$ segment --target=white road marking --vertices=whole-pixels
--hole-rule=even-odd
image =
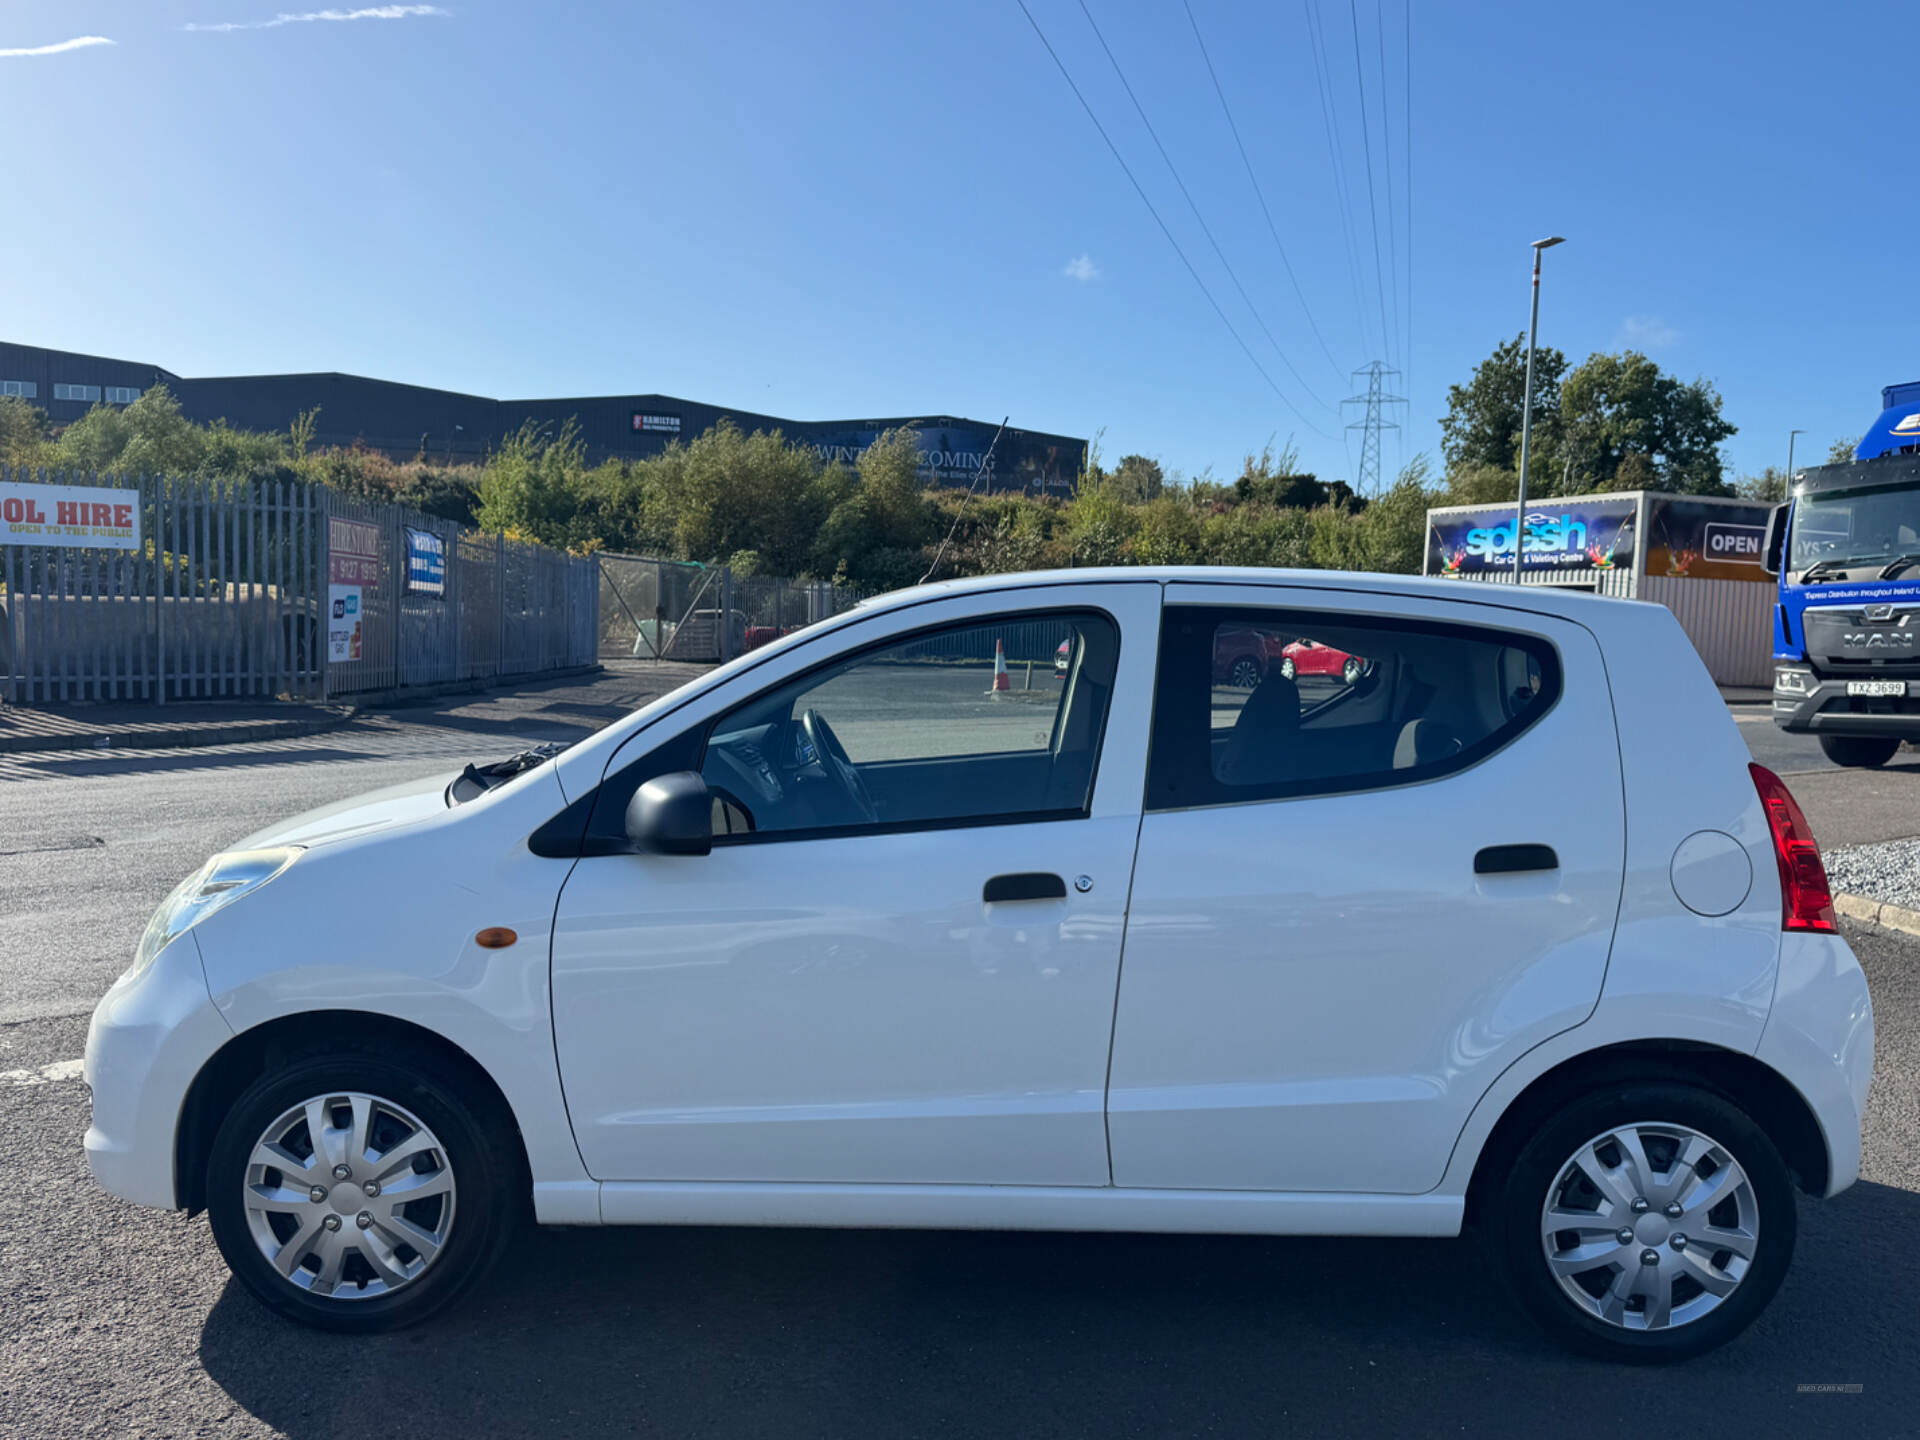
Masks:
[[[0,1085],[22,1087],[77,1080],[82,1078],[84,1062],[81,1058],[58,1061],[35,1069],[17,1069],[0,1071]]]

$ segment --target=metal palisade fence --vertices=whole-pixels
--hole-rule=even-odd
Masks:
[[[730,659],[780,636],[850,609],[860,598],[856,591],[827,582],[764,576],[736,576],[730,567],[603,552],[597,556],[600,588],[598,650],[600,657],[714,662]]]
[[[0,697],[15,704],[86,700],[176,701],[238,697],[341,697],[591,664],[596,654],[598,585],[595,563],[536,545],[474,533],[444,519],[294,481],[28,474],[0,468]]]

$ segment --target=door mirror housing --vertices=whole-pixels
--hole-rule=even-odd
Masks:
[[[709,855],[713,842],[712,795],[700,773],[681,770],[649,779],[636,790],[625,812],[625,833],[633,854]]]
[[[1773,508],[1769,514],[1764,537],[1762,564],[1767,574],[1777,575],[1781,572],[1789,505],[1784,503]]]

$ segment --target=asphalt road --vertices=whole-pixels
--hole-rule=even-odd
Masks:
[[[265,822],[315,803],[512,749],[521,741],[579,735],[644,699],[664,682],[626,668],[607,680],[374,718],[332,735],[229,751],[12,758],[0,786],[0,1436],[357,1435],[1205,1435],[1435,1432],[1598,1435],[1644,1426],[1769,1434],[1911,1435],[1920,1398],[1920,1037],[1920,945],[1884,935],[1853,936],[1873,983],[1880,1048],[1862,1184],[1834,1202],[1805,1202],[1796,1268],[1767,1316],[1741,1341],[1678,1372],[1623,1370],[1565,1356],[1506,1302],[1471,1242],[689,1230],[528,1232],[494,1280],[441,1322],[379,1341],[315,1335],[270,1317],[228,1281],[203,1221],[126,1207],[92,1188],[79,1148],[88,1102],[74,1071],[90,1007],[130,954],[146,914],[199,858]],[[1919,784],[1905,766],[1872,778],[1766,750],[1784,737],[1743,724],[1755,752],[1808,788],[1830,783],[1838,819],[1869,786],[1906,794],[1907,830],[1920,829]]]

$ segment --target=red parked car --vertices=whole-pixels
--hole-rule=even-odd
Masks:
[[[1307,639],[1301,639],[1284,646],[1281,652],[1280,671],[1288,679],[1300,675],[1338,676],[1348,685],[1354,684],[1366,670],[1366,660],[1333,647]]]

